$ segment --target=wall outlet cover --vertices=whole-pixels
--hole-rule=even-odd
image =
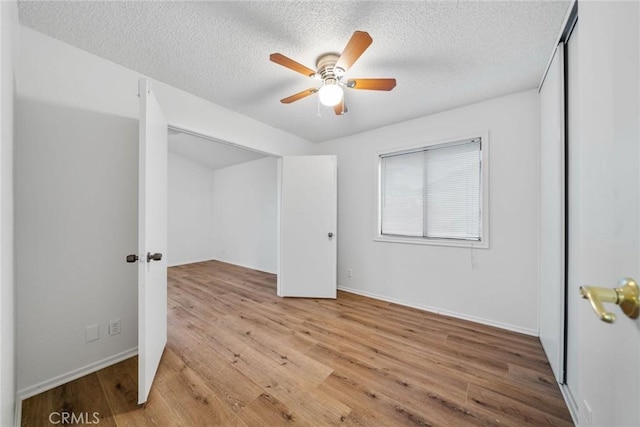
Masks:
[[[109,335],[113,335],[118,334],[121,332],[121,326],[120,319],[115,319],[110,321],[109,320],[108,331]]]
[[[94,341],[99,339],[99,326],[97,325],[91,325],[86,327],[86,329],[85,338],[87,343]]]

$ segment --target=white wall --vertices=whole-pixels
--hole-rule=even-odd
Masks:
[[[214,259],[263,271],[277,273],[277,159],[269,157],[216,170],[210,169],[174,153],[169,153],[169,224],[168,263],[173,266]]]
[[[14,412],[16,399],[15,363],[15,309],[14,244],[13,210],[14,206],[13,173],[13,162],[14,130],[13,126],[14,110],[14,49],[17,42],[18,16],[16,1],[2,1],[0,5],[0,58],[1,62],[0,75],[0,97],[1,101],[0,128],[0,200],[1,204],[0,215],[0,361],[0,425],[5,426],[13,425]]]
[[[213,258],[214,247],[213,243],[214,189],[214,171],[177,154],[169,152],[168,165],[168,265],[172,266],[208,260]]]
[[[137,252],[137,197],[138,125],[137,120],[18,98],[16,112],[16,253],[18,311],[18,389],[22,392],[33,386],[47,387],[52,378],[89,366],[103,359],[135,349],[137,345],[137,264],[128,264],[123,260],[127,254]],[[85,344],[85,327],[100,324],[100,340]],[[121,319],[122,334],[107,336],[107,322],[117,318]],[[31,388],[30,394],[39,390]]]
[[[214,256],[218,260],[259,270],[273,273],[277,273],[277,159],[270,157],[237,165],[215,171],[214,186]]]
[[[539,155],[538,94],[532,90],[433,115],[320,144],[317,152],[338,155],[339,200],[338,205],[338,287],[356,292],[531,334],[538,334],[538,161]],[[479,249],[373,242],[376,213],[376,151],[418,144],[487,130],[490,138],[490,249]],[[353,269],[353,278],[347,278],[347,269]]]
[[[136,250],[136,224],[138,81],[140,74],[21,26],[20,31],[20,52],[16,64],[17,121],[16,184],[16,241],[18,304],[17,378],[19,393],[29,394],[67,381],[126,355],[126,350],[136,346],[136,309],[137,293],[135,264],[125,264],[124,256]],[[156,92],[169,122],[213,137],[279,154],[300,154],[309,149],[311,143],[156,81],[152,87]],[[122,334],[112,337],[104,335],[105,322],[116,317],[122,318]],[[85,327],[96,323],[101,325],[101,340],[85,344]]]
[[[86,109],[138,119],[138,80],[143,75],[25,27],[20,27],[20,66],[17,91],[20,96]],[[152,81],[152,86],[162,106],[166,119],[170,124],[221,140],[252,148],[258,151],[281,155],[305,154],[313,146],[310,142],[237,113],[161,82]]]

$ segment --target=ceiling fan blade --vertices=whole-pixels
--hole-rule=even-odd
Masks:
[[[351,67],[362,54],[371,44],[373,40],[367,32],[359,31],[355,31],[338,60],[335,66],[346,71]]]
[[[347,113],[348,111],[345,101],[344,97],[343,95],[341,102],[335,105],[334,107],[334,111],[336,115],[343,115]]]
[[[274,53],[269,56],[271,61],[304,75],[310,77],[316,74],[315,71],[297,62],[279,53]]]
[[[291,103],[299,100],[313,94],[317,92],[319,90],[316,88],[310,88],[305,90],[288,97],[280,100],[280,102],[285,104],[289,104]]]
[[[392,78],[374,78],[370,79],[364,78],[366,79],[349,79],[346,84],[349,88],[364,90],[374,90],[389,91],[393,89],[396,85],[396,79]]]

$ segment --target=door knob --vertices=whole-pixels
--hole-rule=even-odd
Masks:
[[[139,258],[138,255],[134,254],[131,254],[126,256],[126,262],[129,263],[133,263],[137,261],[138,261]]]
[[[609,323],[613,323],[616,319],[616,315],[605,310],[603,303],[613,303],[619,305],[622,311],[630,318],[637,319],[640,313],[640,291],[636,282],[632,279],[628,278],[620,279],[618,288],[606,288],[587,286],[580,287],[581,298],[588,299],[597,316],[603,321]]]
[[[152,254],[149,252],[148,251],[147,258],[147,262],[156,261],[160,261],[162,258],[162,254],[160,253],[156,253]]]
[[[328,236],[330,239],[333,237],[333,233],[331,232],[330,233],[329,231]]]

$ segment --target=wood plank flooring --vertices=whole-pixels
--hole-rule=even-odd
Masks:
[[[537,338],[341,292],[336,300],[278,298],[275,294],[276,276],[219,262],[212,261],[169,268],[169,339],[148,403],[137,406],[137,361],[135,357],[24,401],[22,426],[50,426],[49,414],[57,411],[84,415],[90,422],[95,411],[99,413],[99,426],[233,426],[324,425],[375,426],[417,425],[422,426],[569,426],[573,424]]]

